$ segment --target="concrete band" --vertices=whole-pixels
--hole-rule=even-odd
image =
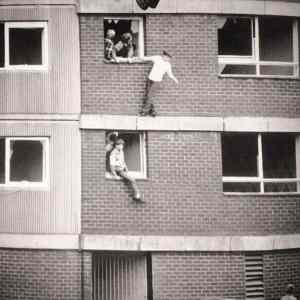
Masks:
[[[272,15],[291,16],[300,17],[300,3],[295,0],[213,0],[184,0],[161,0],[155,9],[150,8],[144,11],[137,5],[136,0],[81,0],[80,3],[79,13],[123,13],[146,14],[157,13],[193,13],[216,14],[238,14],[261,15]]]
[[[107,130],[111,129],[120,130],[158,131],[208,131],[219,132],[226,131],[249,132],[300,132],[300,119],[278,118],[267,118],[245,117],[230,117],[226,118],[216,117],[157,117],[154,119],[150,117],[122,116],[110,115],[81,115],[80,125],[81,129],[98,129]]]
[[[300,234],[286,235],[252,236],[136,236],[102,235],[96,235],[58,234],[0,234],[0,248],[38,249],[76,250],[113,251],[167,251],[190,252],[194,251],[209,252],[254,251],[266,251],[277,250],[300,249]]]

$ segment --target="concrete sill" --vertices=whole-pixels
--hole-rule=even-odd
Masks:
[[[223,192],[223,195],[226,196],[257,196],[261,197],[268,196],[300,196],[300,192],[282,192],[274,193],[276,192],[265,193],[261,193],[249,192],[245,193],[239,192]]]

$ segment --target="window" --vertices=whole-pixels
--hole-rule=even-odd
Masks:
[[[135,300],[148,299],[149,292],[148,285],[151,282],[151,278],[148,282],[147,278],[149,273],[147,261],[147,256],[142,254],[120,254],[116,255],[104,254],[93,254],[93,300],[108,300],[112,299],[117,300]]]
[[[143,26],[143,19],[139,17],[132,18],[104,18],[104,56],[106,60],[110,61],[123,62],[127,62],[129,58],[138,57],[144,56],[144,49]]]
[[[46,67],[48,58],[47,53],[47,22],[7,22],[5,23],[0,23],[0,68],[15,69],[40,69]]]
[[[218,33],[219,74],[223,76],[266,76],[299,77],[299,56],[298,33],[298,21],[291,18],[279,17],[229,17],[227,18],[220,18]]]
[[[223,191],[232,193],[236,192],[241,193],[291,193],[300,192],[300,175],[299,164],[300,148],[299,137],[293,134],[277,133],[272,134],[240,133],[224,133],[222,136],[222,156],[223,178]]]
[[[0,185],[15,186],[39,186],[47,184],[48,172],[48,138],[10,138],[0,138]]]
[[[110,131],[106,133],[106,177],[111,178],[109,159],[110,153],[113,147],[113,144],[116,139],[119,138],[123,139],[125,143],[124,148],[124,155],[125,161],[129,171],[129,174],[135,178],[140,179],[146,178],[146,156],[145,137],[145,133],[137,132]]]

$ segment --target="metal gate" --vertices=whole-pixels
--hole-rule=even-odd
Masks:
[[[147,299],[147,261],[146,256],[142,255],[128,254],[118,254],[114,255],[104,254],[94,254],[93,259],[93,300],[138,300]]]

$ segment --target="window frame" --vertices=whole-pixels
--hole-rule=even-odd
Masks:
[[[232,194],[245,195],[250,194],[258,195],[256,194],[265,195],[279,195],[300,194],[300,135],[296,135],[294,140],[295,144],[296,166],[295,165],[296,171],[296,178],[264,178],[263,162],[262,139],[262,133],[257,133],[258,145],[257,143],[258,149],[257,163],[258,169],[258,176],[249,177],[245,176],[239,176],[241,177],[233,176],[224,176],[222,171],[222,184],[227,183],[259,183],[260,187],[260,192],[223,192],[225,194]],[[264,187],[264,183],[297,183],[297,192],[265,192]],[[223,154],[222,157],[223,160]]]
[[[4,22],[4,39],[5,43],[4,56],[4,67],[0,67],[0,70],[47,70],[48,68],[48,22],[43,21],[41,22]],[[9,61],[10,53],[9,51],[10,47],[9,31],[11,28],[24,29],[32,29],[39,28],[43,29],[42,32],[42,42],[41,40],[42,47],[41,51],[42,51],[42,65],[11,65]]]
[[[139,25],[139,30],[138,47],[139,51],[138,52],[139,55],[138,56],[134,56],[134,58],[140,58],[144,57],[145,53],[145,48],[144,29],[144,18],[140,16],[132,16],[134,17],[128,16],[129,17],[123,16],[118,16],[116,17],[112,16],[108,16],[103,18],[103,24],[105,20],[134,20],[138,21]],[[103,27],[103,31],[104,39],[105,39],[104,25]],[[125,63],[127,62],[120,61],[117,63]]]
[[[27,189],[36,188],[44,188],[48,187],[49,183],[49,137],[0,137],[5,140],[5,182],[0,184],[0,188],[2,187]],[[41,182],[19,181],[10,181],[10,168],[11,148],[10,146],[12,141],[38,141],[42,143],[43,149],[43,176],[42,174],[43,179]]]
[[[260,40],[259,19],[262,17],[256,16],[253,17],[249,16],[239,16],[238,19],[246,18],[251,20],[252,44],[252,48],[253,56],[247,56],[239,55],[241,56],[231,55],[218,55],[218,76],[223,77],[247,77],[278,78],[299,78],[299,22],[297,18],[293,18],[293,31],[292,35],[293,51],[293,62],[271,61],[266,61],[260,60]],[[221,74],[220,69],[220,65],[248,65],[255,66],[256,72],[255,74]],[[261,74],[260,69],[261,66],[287,66],[285,67],[293,66],[293,75],[265,75]]]
[[[128,174],[134,178],[135,179],[147,179],[147,161],[146,140],[146,132],[121,130],[122,131],[114,130],[110,130],[105,132],[112,132],[124,134],[139,134],[140,147],[139,152],[140,152],[141,170],[139,171],[128,171]],[[117,179],[121,180],[121,178],[120,177],[116,178],[109,172],[105,169],[105,177],[108,179]]]

